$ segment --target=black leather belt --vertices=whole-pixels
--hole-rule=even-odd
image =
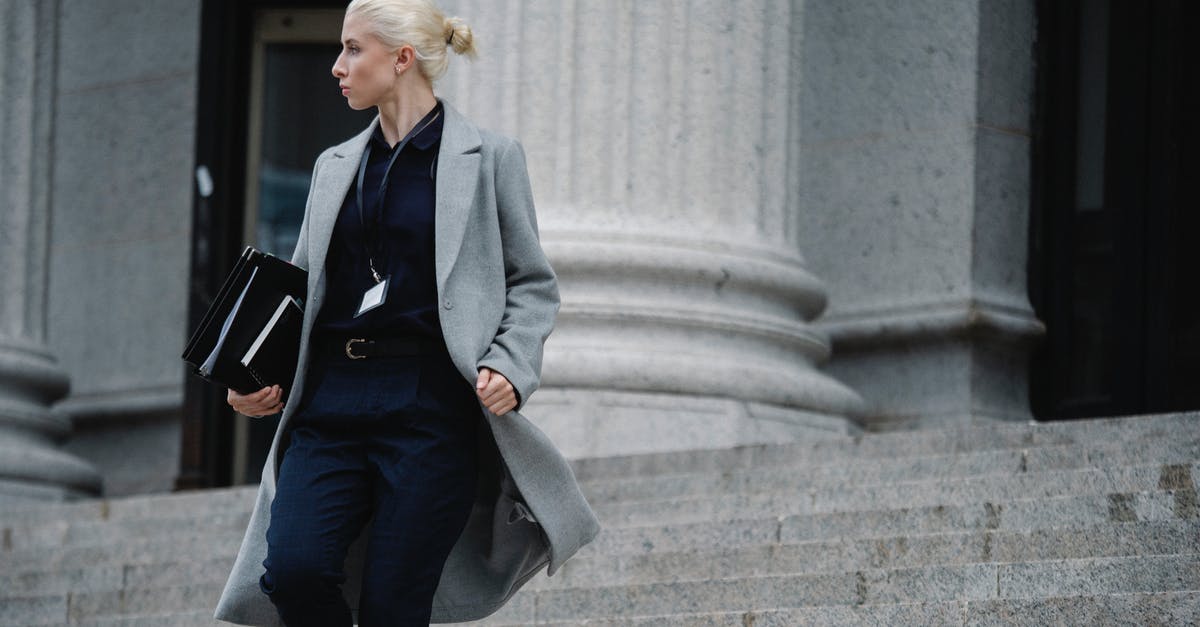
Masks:
[[[446,351],[442,344],[426,338],[397,337],[395,338],[324,338],[317,342],[319,351],[325,358],[357,360],[372,358],[379,358],[427,355]]]

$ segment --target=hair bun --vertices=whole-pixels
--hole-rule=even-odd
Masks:
[[[473,34],[470,28],[461,18],[455,17],[446,17],[443,23],[443,31],[447,45],[452,47],[455,53],[462,55],[466,55],[473,58],[476,54],[473,38]]]

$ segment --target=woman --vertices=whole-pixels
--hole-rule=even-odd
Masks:
[[[347,8],[334,76],[352,109],[378,108],[378,118],[356,137],[319,155],[293,262],[310,272],[299,368],[286,402],[278,385],[244,396],[230,390],[228,401],[238,411],[251,417],[283,412],[243,544],[215,617],[242,624],[350,625],[356,609],[359,625],[422,625],[478,619],[494,611],[545,564],[550,573],[597,534],[598,526],[566,463],[543,434],[516,412],[538,385],[542,348],[559,306],[555,277],[540,247],[522,147],[516,141],[480,130],[434,95],[432,84],[447,69],[447,46],[460,54],[474,54],[472,32],[458,18],[446,19],[429,0],[354,0]]]

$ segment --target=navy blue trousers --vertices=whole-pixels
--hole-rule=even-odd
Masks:
[[[260,585],[289,627],[335,627],[352,625],[351,611],[340,589],[346,578],[343,567],[347,549],[372,517],[358,608],[360,627],[428,625],[433,596],[446,559],[466,524],[474,499],[477,478],[476,433],[481,414],[473,390],[444,355],[313,363],[279,472],[267,536],[268,552]]]

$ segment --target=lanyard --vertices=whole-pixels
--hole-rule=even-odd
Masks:
[[[390,172],[396,160],[408,142],[423,131],[437,119],[441,112],[440,102],[409,132],[393,150],[380,183],[377,198],[378,210],[375,215],[374,228],[370,230],[367,229],[364,213],[364,196],[363,192],[365,175],[371,151],[371,141],[368,142],[360,162],[357,180],[357,204],[361,227],[363,231],[364,247],[367,253],[370,271],[373,279],[377,284],[383,281],[375,266],[375,256],[381,247],[379,234],[382,229],[383,216],[386,205],[384,201],[388,185]]]

